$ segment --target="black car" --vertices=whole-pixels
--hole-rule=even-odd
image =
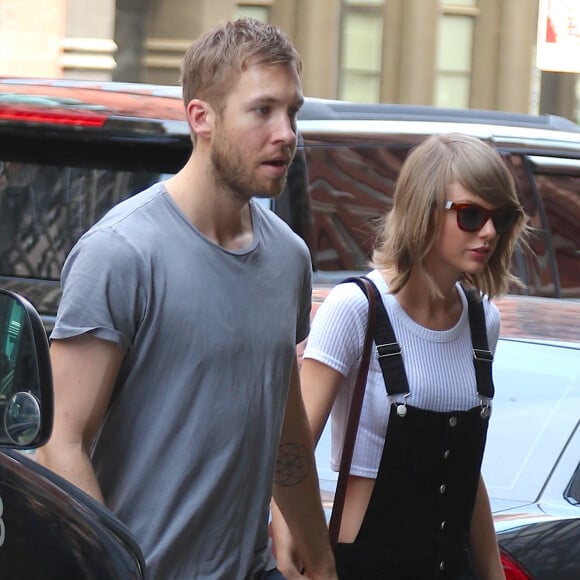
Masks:
[[[498,534],[501,543],[502,553],[502,559],[507,580],[572,580],[580,577],[580,518],[568,518],[548,517],[544,515],[539,517],[527,517],[520,520],[510,522],[509,526]]]
[[[144,578],[145,566],[141,550],[125,526],[100,504],[71,484],[38,464],[24,452],[45,443],[51,433],[53,404],[52,381],[46,333],[39,315],[29,302],[16,294],[0,289],[0,573],[0,577],[12,580],[54,580],[73,579],[96,580],[136,580]]]

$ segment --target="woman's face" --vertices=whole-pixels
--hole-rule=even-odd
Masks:
[[[449,185],[446,201],[446,209],[443,215],[440,236],[430,252],[428,261],[430,270],[437,274],[445,272],[455,280],[459,278],[463,273],[472,274],[479,274],[486,268],[487,264],[496,248],[499,238],[494,222],[501,224],[503,214],[493,218],[480,210],[493,210],[498,209],[455,181]],[[475,231],[465,231],[471,228]]]

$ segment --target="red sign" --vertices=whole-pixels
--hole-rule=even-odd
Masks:
[[[547,71],[580,73],[580,0],[540,0],[539,7],[537,47],[536,63],[539,69]]]

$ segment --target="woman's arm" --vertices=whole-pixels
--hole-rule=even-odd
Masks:
[[[304,403],[308,419],[315,443],[317,444],[328,418],[336,397],[340,385],[344,378],[339,372],[316,360],[307,358],[303,362],[300,374],[300,378]]]

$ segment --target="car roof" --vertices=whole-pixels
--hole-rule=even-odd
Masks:
[[[454,131],[468,133],[513,148],[531,143],[537,148],[548,142],[555,156],[566,155],[570,150],[580,152],[580,126],[567,119],[553,115],[536,115],[486,110],[440,108],[431,106],[392,104],[371,104],[307,97],[298,117],[300,131],[306,135],[328,134],[361,135],[370,142],[388,135],[415,136],[409,143],[416,142],[417,137],[430,134]],[[0,77],[0,123],[39,123],[71,126],[94,123],[95,127],[120,129],[124,126],[127,131],[134,131],[184,135],[189,133],[179,86],[137,83],[60,79],[47,79]]]
[[[72,105],[74,100],[87,107],[104,107],[112,114],[122,115],[130,113],[134,116],[148,117],[148,104],[159,106],[156,117],[184,119],[184,110],[181,102],[182,92],[180,86],[125,82],[58,79],[43,79],[0,77],[1,92],[23,95],[53,97],[56,104],[59,98],[70,98],[66,105]],[[568,119],[554,115],[535,115],[489,110],[443,108],[439,107],[418,105],[357,103],[346,101],[307,97],[298,117],[303,120],[366,120],[429,121],[453,123],[470,123],[513,126],[580,132],[580,126]]]
[[[580,154],[580,126],[568,119],[554,115],[536,115],[488,110],[443,108],[431,106],[396,104],[367,104],[312,98],[307,98],[299,116],[299,128],[306,141],[331,140],[345,144],[379,144],[386,143],[413,146],[429,135],[455,132],[468,134],[494,143],[498,149],[532,155],[551,156],[555,162],[556,158],[574,159],[576,169]]]
[[[14,127],[20,128],[28,126],[67,133],[83,127],[86,131],[111,132],[121,135],[160,135],[186,137],[189,141],[189,129],[186,122],[180,87],[151,85],[147,84],[47,79],[0,78],[0,128],[9,131]]]
[[[489,110],[444,108],[431,106],[396,104],[365,104],[333,100],[310,98],[304,105],[300,117],[305,120],[315,119],[322,120],[363,120],[378,121],[382,120],[415,121],[423,122],[430,121],[453,123],[474,123],[486,125],[499,125],[560,130],[576,132],[580,132],[580,126],[568,119],[558,116],[549,114],[543,115],[536,115]]]
[[[63,108],[105,114],[109,116],[125,116],[139,118],[154,118],[185,121],[184,107],[181,98],[181,87],[135,83],[106,82],[60,79],[36,79],[0,77],[0,105],[5,106],[16,105],[52,109]]]

